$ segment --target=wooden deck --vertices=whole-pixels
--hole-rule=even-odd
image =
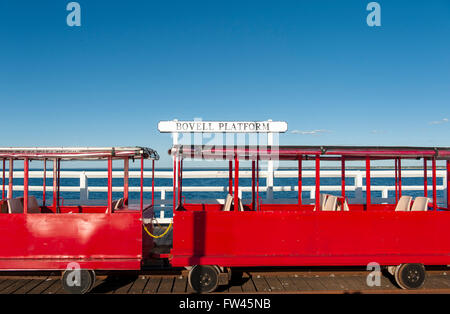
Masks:
[[[428,272],[428,277],[423,288],[419,290],[402,290],[395,285],[389,275],[383,274],[381,278],[381,286],[369,287],[366,283],[367,272],[334,271],[330,272],[292,272],[286,271],[266,272],[255,271],[251,272],[235,273],[229,286],[220,286],[216,293],[347,293],[450,293],[450,272],[442,271],[436,271]],[[157,275],[141,274],[124,274],[117,276],[99,276],[91,293],[96,294],[150,294],[193,293],[188,284],[185,271],[177,274],[166,273]],[[2,275],[0,279],[0,294],[56,294],[65,293],[62,287],[58,276],[18,276]]]

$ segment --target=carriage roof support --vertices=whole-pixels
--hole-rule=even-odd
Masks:
[[[366,158],[366,210],[369,210],[371,205],[371,181],[370,168],[371,170],[370,158],[368,155]]]
[[[300,208],[302,204],[302,159],[301,157],[298,161],[298,207]]]
[[[23,205],[24,213],[27,214],[28,210],[28,193],[29,175],[29,160],[30,159],[26,158],[24,160],[24,194]]]
[[[315,162],[315,205],[317,210],[320,210],[320,155],[316,155]]]
[[[341,163],[341,195],[344,200],[345,200],[346,193],[345,192],[345,158],[346,157],[342,156]]]
[[[432,160],[432,167],[433,185],[433,210],[437,210],[437,192],[436,175],[436,158],[433,157]]]
[[[9,158],[9,172],[8,189],[7,198],[9,198],[9,199],[13,198],[13,169],[14,165],[13,158]]]
[[[235,156],[235,171],[234,190],[234,211],[237,212],[239,208],[239,195],[238,197],[239,189],[239,160],[237,156]]]
[[[424,196],[427,197],[428,197],[428,182],[427,165],[427,158],[424,158],[423,162],[424,174]]]
[[[446,194],[447,202],[447,209],[450,209],[450,160],[447,160],[446,163],[446,169],[447,189],[447,196]]]

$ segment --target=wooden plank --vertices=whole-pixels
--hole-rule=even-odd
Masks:
[[[131,294],[142,294],[145,287],[147,283],[148,279],[144,277],[139,277],[139,278],[135,280],[128,293]]]
[[[440,276],[428,276],[425,281],[423,288],[428,289],[439,289],[448,288],[448,287],[445,283]]]
[[[295,287],[296,291],[312,291],[313,289],[303,277],[296,276],[298,277],[293,276],[295,277],[291,277],[293,283]]]
[[[303,279],[305,280],[312,289],[313,291],[316,290],[320,291],[324,290],[328,290],[327,289],[321,282],[318,277],[304,277]]]
[[[153,294],[157,291],[161,281],[161,277],[150,277],[143,291],[144,294]]]
[[[265,279],[265,278],[259,275],[255,276],[253,276],[252,279],[255,286],[257,292],[270,292],[271,290],[269,285]]]
[[[280,281],[277,277],[273,276],[267,276],[265,278],[271,290],[272,291],[277,292],[284,291],[284,289]]]
[[[127,280],[121,287],[117,288],[114,292],[114,294],[127,294],[129,291],[134,282],[134,280]]]
[[[57,281],[59,280],[55,279],[52,279],[48,278],[46,279],[38,285],[28,292],[28,294],[40,294],[42,293]]]
[[[242,279],[244,281],[242,285],[241,285],[243,293],[244,292],[256,292],[256,288],[251,277],[246,277]]]
[[[346,287],[349,290],[354,290],[358,291],[365,290],[368,288],[369,288],[366,283],[366,279],[365,277],[363,278],[355,276],[346,276],[341,278],[345,281]]]
[[[230,293],[241,293],[243,290],[242,285],[236,284],[234,285],[230,285],[228,290],[229,290]]]
[[[19,289],[25,285],[29,282],[31,281],[29,280],[25,280],[21,279],[19,280],[14,280],[15,282],[11,285],[4,289],[3,289],[1,293],[4,294],[10,294]]]
[[[157,293],[170,293],[172,290],[174,279],[173,277],[164,277],[162,279],[159,287]]]
[[[25,294],[27,293],[46,280],[44,279],[34,279],[32,280],[31,280],[26,284],[24,286],[13,292],[15,294]]]
[[[294,283],[293,282],[292,278],[288,277],[280,277],[278,278],[285,292],[286,291],[296,291],[296,288]]]
[[[331,290],[335,291],[344,290],[345,285],[344,284],[342,281],[335,277],[318,277],[319,281],[323,284],[322,285],[326,287],[326,290]]]
[[[187,277],[185,276],[177,276],[174,281],[173,288],[173,292],[176,293],[185,293],[186,291],[187,281]]]
[[[60,280],[53,280],[53,284],[49,286],[46,290],[41,293],[45,294],[56,294],[62,290],[62,285]]]
[[[15,282],[15,280],[14,280],[6,279],[8,280],[3,280],[0,284],[0,294],[1,294],[3,290],[7,288],[9,286],[14,284]]]
[[[442,282],[443,286],[446,286],[444,287],[450,288],[450,276],[442,275],[441,277],[440,275],[440,279]]]

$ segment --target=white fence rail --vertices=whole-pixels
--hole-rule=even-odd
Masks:
[[[103,203],[106,201],[89,198],[89,194],[95,192],[107,193],[107,186],[88,186],[89,179],[107,179],[107,171],[61,171],[60,179],[79,179],[79,186],[67,186],[61,185],[60,192],[70,192],[79,193],[79,199],[65,199],[65,204],[78,204],[91,205]],[[354,192],[354,197],[348,199],[350,203],[365,203],[364,194],[366,188],[363,180],[366,175],[365,170],[346,170],[346,192]],[[272,180],[266,180],[266,185],[260,187],[260,192],[266,192],[266,198],[262,201],[268,203],[273,202],[272,196],[280,203],[297,203],[297,198],[278,198],[275,192],[298,191],[298,185],[271,186]],[[160,210],[159,223],[168,223],[172,218],[165,218],[164,210],[171,210],[172,198],[166,198],[167,194],[173,191],[171,186],[155,186],[156,197],[159,193],[159,198],[155,198],[155,204]],[[223,192],[224,197],[220,199],[210,198],[201,200],[207,203],[223,203],[228,189],[228,184],[224,186],[183,186],[183,192]],[[228,170],[216,171],[194,171],[184,170],[182,179],[228,179]],[[394,203],[395,199],[389,196],[389,192],[395,191],[395,185],[375,185],[371,184],[371,192],[382,192],[380,197],[372,196],[372,203]],[[420,185],[408,185],[402,184],[402,191],[423,191],[423,170],[404,170],[402,172],[402,178],[419,178]],[[372,170],[370,174],[372,179],[379,178],[389,178],[393,179],[395,175],[394,170]],[[446,170],[437,170],[437,176],[438,180],[437,191],[447,191]],[[279,170],[272,173],[274,178],[297,178],[298,172],[294,170]],[[302,200],[306,204],[314,202],[315,194],[315,185],[303,185],[302,192],[309,192],[309,197]],[[320,174],[321,179],[326,178],[341,178],[341,170],[322,170]],[[320,190],[324,192],[341,192],[341,184],[337,185],[321,185]],[[173,171],[155,171],[155,178],[173,179]],[[302,170],[302,178],[315,178],[315,170]],[[29,178],[43,178],[43,171],[29,171]],[[239,178],[252,178],[252,171],[239,171]],[[29,191],[43,191],[42,185],[29,185]],[[140,179],[140,171],[130,171],[129,178]],[[239,190],[239,198],[243,192],[251,192],[251,186],[242,186]],[[113,178],[123,178],[123,171],[113,171]],[[260,180],[272,175],[267,171],[260,171]],[[129,192],[140,192],[140,186],[129,186]],[[23,191],[23,185],[13,185],[13,191]],[[113,192],[123,192],[123,186],[113,186]],[[144,171],[144,178],[151,179],[152,175],[151,171]],[[443,197],[438,197],[438,203],[446,203],[446,192]],[[23,172],[14,172],[14,178],[23,178]],[[151,185],[144,186],[144,192],[151,192]],[[51,194],[53,187],[47,185],[45,190]],[[349,178],[353,178],[354,184],[348,185]],[[47,172],[47,178],[52,178],[52,172]],[[432,185],[428,183],[428,191],[432,191]],[[427,172],[430,179],[432,174],[431,170]],[[194,200],[188,197],[188,203]],[[150,199],[144,201],[150,204]],[[244,199],[244,203],[251,201]],[[8,190],[7,184],[4,189]]]

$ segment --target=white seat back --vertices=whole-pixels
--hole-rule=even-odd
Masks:
[[[227,194],[227,196],[224,203],[223,211],[229,211],[231,210],[231,206],[233,199],[232,195],[231,194]]]
[[[426,197],[416,197],[411,208],[411,211],[427,211],[428,209],[428,205],[429,199]]]
[[[412,198],[411,196],[407,196],[405,195],[400,198],[395,209],[395,211],[410,211],[410,209]]]
[[[336,211],[337,203],[337,197],[333,195],[328,195],[328,197],[327,197],[324,205],[322,209],[324,211]]]

